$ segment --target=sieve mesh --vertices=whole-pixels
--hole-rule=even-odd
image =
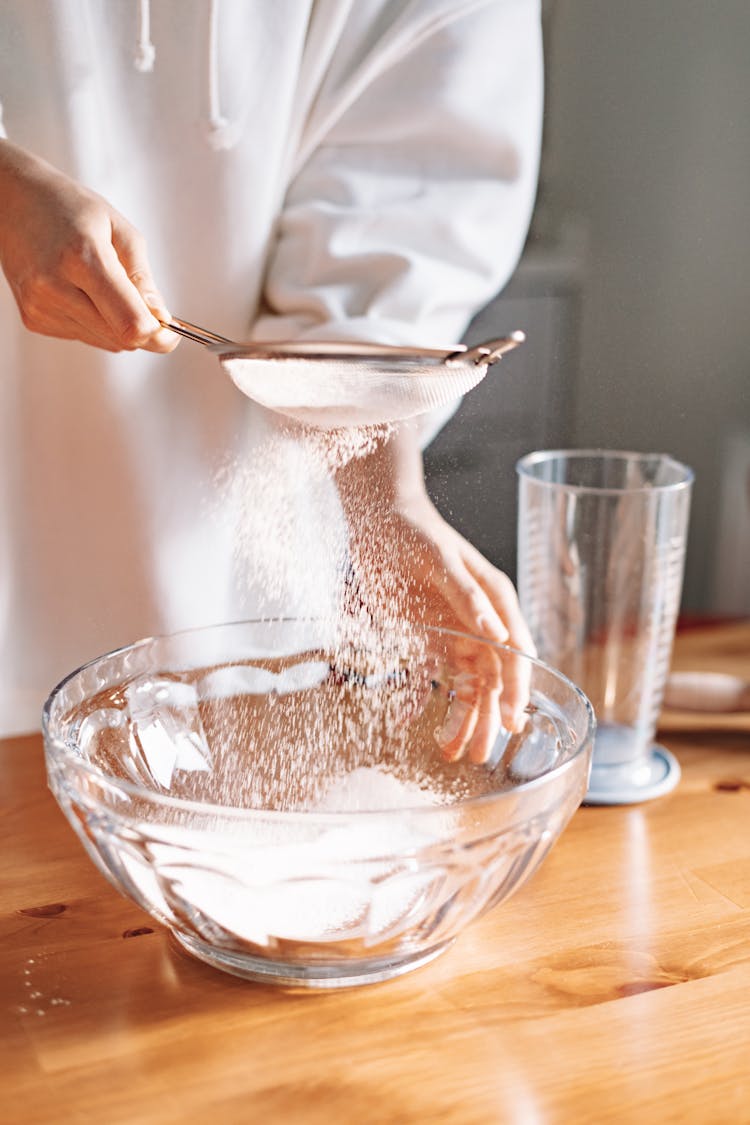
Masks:
[[[394,422],[408,419],[445,405],[466,393],[481,381],[487,370],[487,365],[471,363],[431,364],[399,363],[398,368],[370,361],[357,362],[351,360],[274,358],[270,360],[225,355],[220,362],[237,387],[245,394],[262,405],[305,424],[323,428],[333,428]]]

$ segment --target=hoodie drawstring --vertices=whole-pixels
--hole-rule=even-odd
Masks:
[[[208,109],[208,124],[206,133],[210,146],[216,150],[224,150],[232,148],[237,142],[240,131],[239,123],[232,123],[224,116],[221,107],[219,63],[219,20],[220,0],[210,0],[209,19],[209,29],[207,49]]]
[[[232,148],[236,144],[241,131],[239,123],[232,123],[223,114],[221,106],[219,64],[219,26],[220,0],[210,0],[207,46],[208,120],[206,128],[206,138],[214,150],[224,150]],[[153,71],[156,53],[150,32],[150,0],[139,0],[138,10],[139,26],[134,65],[139,72],[145,73]],[[0,136],[2,136],[2,121],[0,115]]]
[[[153,71],[156,51],[150,36],[150,0],[139,0],[139,31],[134,62],[135,68],[140,72],[144,73]]]

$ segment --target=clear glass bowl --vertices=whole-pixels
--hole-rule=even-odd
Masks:
[[[283,620],[234,623],[149,639],[99,658],[70,675],[50,694],[43,716],[49,786],[89,854],[114,885],[171,930],[183,947],[216,967],[250,979],[326,989],[383,980],[417,967],[447,948],[466,925],[515,891],[538,867],[586,792],[594,728],[593,712],[583,693],[558,672],[520,653],[451,631],[411,626],[365,637],[361,628],[347,638],[323,621]],[[501,678],[519,683],[527,701],[520,733],[506,731],[500,723]]]

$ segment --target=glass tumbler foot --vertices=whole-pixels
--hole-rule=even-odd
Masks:
[[[672,753],[661,745],[654,744],[646,755],[633,762],[614,765],[594,765],[591,771],[589,786],[583,803],[587,805],[606,805],[633,804],[663,796],[672,790],[678,784],[681,774],[680,764]]]

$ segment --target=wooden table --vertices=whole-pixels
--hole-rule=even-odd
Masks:
[[[750,723],[744,731],[664,735],[683,766],[683,781],[674,794],[643,806],[581,809],[539,872],[512,900],[475,924],[446,955],[411,975],[386,984],[335,994],[288,993],[240,981],[188,958],[159,926],[109,887],[89,861],[46,790],[41,744],[37,736],[0,743],[2,794],[1,1088],[0,1121],[123,1123],[248,1122],[291,1123],[473,1123],[750,1122]],[[750,672],[750,624],[688,635],[677,643],[677,664]]]

